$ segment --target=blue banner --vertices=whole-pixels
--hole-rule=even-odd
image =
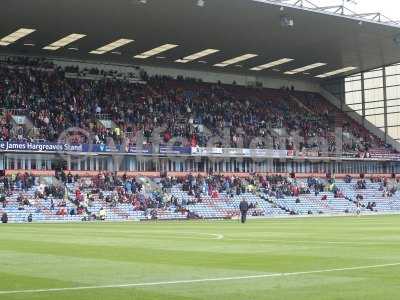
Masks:
[[[43,142],[45,143],[22,142],[0,141],[0,151],[9,152],[7,151],[14,152],[22,151],[27,152],[74,152],[78,153],[83,152],[87,153],[91,152],[96,153],[124,153],[147,154],[152,154],[152,148],[141,148],[134,146],[130,146],[124,147],[120,145],[116,145],[112,147],[104,144],[82,144],[72,145],[67,143],[63,144],[59,143]]]
[[[151,154],[153,152],[152,149],[153,148],[142,148],[135,146],[130,146],[126,149],[125,153],[126,152],[134,154]]]
[[[160,149],[159,153],[162,154],[191,154],[191,147],[172,146],[164,146],[160,145]]]

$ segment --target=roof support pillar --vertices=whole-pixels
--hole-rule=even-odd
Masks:
[[[382,68],[383,83],[383,87],[384,113],[384,121],[385,139],[385,143],[387,142],[388,132],[388,118],[387,111],[388,113],[387,104],[387,93],[386,74],[386,66]]]

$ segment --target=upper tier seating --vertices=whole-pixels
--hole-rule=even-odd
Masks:
[[[244,87],[218,84],[208,84],[193,80],[179,80],[163,77],[146,78],[147,84],[137,83],[132,74],[124,76],[110,72],[104,72],[97,70],[81,70],[77,67],[60,68],[44,61],[19,60],[0,63],[0,107],[2,111],[0,118],[0,139],[5,140],[57,141],[61,133],[69,128],[78,127],[92,133],[93,140],[89,141],[82,135],[71,133],[69,141],[74,143],[93,142],[98,144],[105,143],[110,136],[116,144],[124,142],[130,145],[141,143],[148,145],[159,139],[161,144],[169,142],[175,137],[174,145],[191,146],[210,146],[244,148],[252,147],[273,149],[326,151],[335,152],[337,142],[334,134],[335,126],[343,126],[345,134],[344,151],[364,153],[373,149],[387,150],[388,146],[335,108],[319,95],[313,93],[299,92],[283,88],[279,90]],[[327,140],[326,148],[322,149],[320,144],[315,141],[316,136]],[[295,137],[303,137],[303,142],[296,142]],[[138,139],[139,133],[145,137],[143,141]],[[81,74],[95,74],[95,78]]]

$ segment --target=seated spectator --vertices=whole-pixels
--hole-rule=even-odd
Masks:
[[[56,215],[63,216],[67,215],[67,211],[65,207],[60,207],[56,213]]]
[[[106,211],[102,206],[99,211],[99,219],[103,221],[106,220]]]
[[[366,183],[364,179],[360,179],[362,180],[358,180],[357,183],[357,189],[366,189]]]
[[[7,213],[4,212],[2,215],[1,220],[2,223],[8,223],[8,217]]]
[[[7,205],[7,201],[4,193],[3,193],[1,194],[0,195],[0,202],[2,206],[2,208],[6,208]]]
[[[353,178],[349,175],[346,175],[344,180],[346,184],[347,183],[351,183],[352,179]]]

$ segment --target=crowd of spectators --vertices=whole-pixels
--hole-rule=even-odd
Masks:
[[[117,176],[116,173],[102,172],[92,178],[82,178],[61,172],[58,176],[62,182],[69,184],[73,182],[74,190],[67,191],[66,197],[77,206],[69,212],[65,211],[64,213],[74,215],[94,215],[91,208],[95,201],[101,201],[107,208],[115,208],[119,204],[127,204],[132,205],[132,208],[137,211],[142,211],[149,215],[149,217],[155,218],[158,210],[168,209],[172,207],[178,211],[182,209],[182,205],[174,198],[163,191],[162,184],[158,185],[146,178],[130,178],[126,176]]]
[[[42,201],[52,195],[49,209],[53,211],[56,205],[59,207],[65,207],[67,202],[63,201],[56,204],[53,200],[53,198],[62,199],[64,194],[64,190],[63,186],[48,184],[39,181],[40,178],[28,173],[18,173],[7,176],[2,176],[0,179],[0,198],[1,208],[6,209],[9,201],[9,197],[16,195],[17,209],[23,211],[30,207],[34,207],[36,212],[39,212],[43,210]],[[34,190],[34,194],[28,193],[28,191],[31,191]]]
[[[15,189],[18,190],[26,191],[31,188],[36,184],[35,180],[37,180],[35,176],[27,172],[23,173],[21,173],[13,174],[9,176],[1,176],[0,179],[0,190],[1,192],[6,193],[14,191]]]
[[[320,116],[327,121],[327,126],[331,128],[331,131],[335,131],[333,127],[338,127],[342,128],[343,142],[342,146],[344,152],[357,152],[359,157],[364,157],[368,158],[370,156],[369,149],[380,148],[389,150],[391,149],[390,145],[386,144],[380,139],[369,132],[368,130],[358,123],[353,121],[337,108],[325,100],[321,95],[314,93],[296,92],[296,96],[308,109],[312,110],[314,114]],[[336,147],[334,139],[327,137],[331,147]],[[318,106],[314,104],[318,102]]]
[[[189,175],[185,177],[171,178],[165,182],[173,184],[181,184],[183,190],[196,199],[196,202],[202,202],[202,196],[208,195],[212,198],[219,198],[222,192],[230,197],[237,196],[248,192],[256,194],[262,192],[267,195],[278,199],[282,199],[288,196],[292,197],[296,197],[302,194],[308,194],[315,193],[317,195],[326,188],[325,183],[318,178],[310,177],[305,181],[279,175],[270,175],[266,176],[258,175],[250,175],[247,177],[227,176],[219,175],[197,176]]]
[[[231,176],[214,174],[202,175],[189,174],[181,177],[172,177],[165,174],[156,179],[151,179],[140,177],[119,176],[115,173],[109,172],[101,172],[95,177],[81,177],[60,171],[49,184],[27,172],[0,177],[0,201],[3,211],[7,208],[9,196],[16,195],[18,210],[24,210],[28,207],[34,208],[36,213],[47,209],[57,215],[63,216],[70,215],[79,215],[84,220],[98,219],[102,220],[106,218],[106,208],[113,209],[122,204],[131,206],[134,211],[143,211],[148,218],[155,219],[160,211],[166,210],[184,213],[191,218],[199,218],[196,214],[188,210],[188,205],[206,202],[230,201],[233,197],[249,193],[253,193],[273,205],[287,211],[292,214],[298,213],[280,205],[278,200],[283,200],[288,197],[296,199],[296,203],[301,203],[301,195],[313,195],[317,197],[322,193],[321,200],[327,200],[327,193],[321,192],[332,192],[335,198],[343,198],[372,211],[376,210],[376,201],[370,201],[367,206],[364,202],[363,190],[368,188],[367,180],[362,176],[352,185],[354,189],[358,193],[355,199],[348,198],[338,187],[335,179],[329,176],[323,179],[309,176],[306,180],[301,180],[291,176],[250,174],[246,177]],[[374,177],[369,180],[373,183],[379,183],[379,190],[383,197],[391,197],[396,194],[399,183],[398,179]],[[265,213],[262,209],[258,209],[259,203],[249,203],[252,216],[259,216]],[[191,197],[176,198],[171,190],[177,187]],[[349,175],[344,178],[345,183],[351,184],[354,179]],[[34,194],[26,192],[34,189]],[[103,206],[98,210],[99,203]]]
[[[117,145],[124,141],[128,146],[141,144],[148,146],[153,143],[169,143],[182,146],[210,146],[242,148],[252,147],[302,151],[309,149],[321,152],[322,144],[317,138],[323,138],[326,142],[328,151],[335,152],[337,143],[333,137],[333,125],[337,111],[312,93],[303,93],[284,89],[278,90],[240,87],[235,85],[207,84],[192,80],[178,80],[166,77],[155,77],[147,78],[147,84],[134,83],[112,71],[104,71],[97,69],[89,69],[81,70],[77,67],[67,67],[63,69],[45,61],[16,58],[0,63],[0,107],[4,110],[0,120],[0,139],[5,140],[27,140],[56,141],[65,130],[75,127],[83,129],[92,134],[88,142],[88,137],[73,131],[68,136],[70,143],[92,142],[99,144],[106,143],[108,138],[112,138]],[[381,142],[360,126],[356,126],[347,118],[343,123],[344,130],[349,133],[350,141],[344,144],[344,151],[368,151],[369,147],[381,146]],[[98,81],[66,76],[67,73],[102,75]],[[11,121],[14,114],[22,114],[28,117],[24,125],[17,126]],[[114,123],[111,127],[104,126],[99,120],[106,118]],[[297,144],[294,139],[299,136],[303,138],[301,142]],[[298,98],[306,104],[301,105],[292,98]],[[135,75],[127,74],[128,79]]]

